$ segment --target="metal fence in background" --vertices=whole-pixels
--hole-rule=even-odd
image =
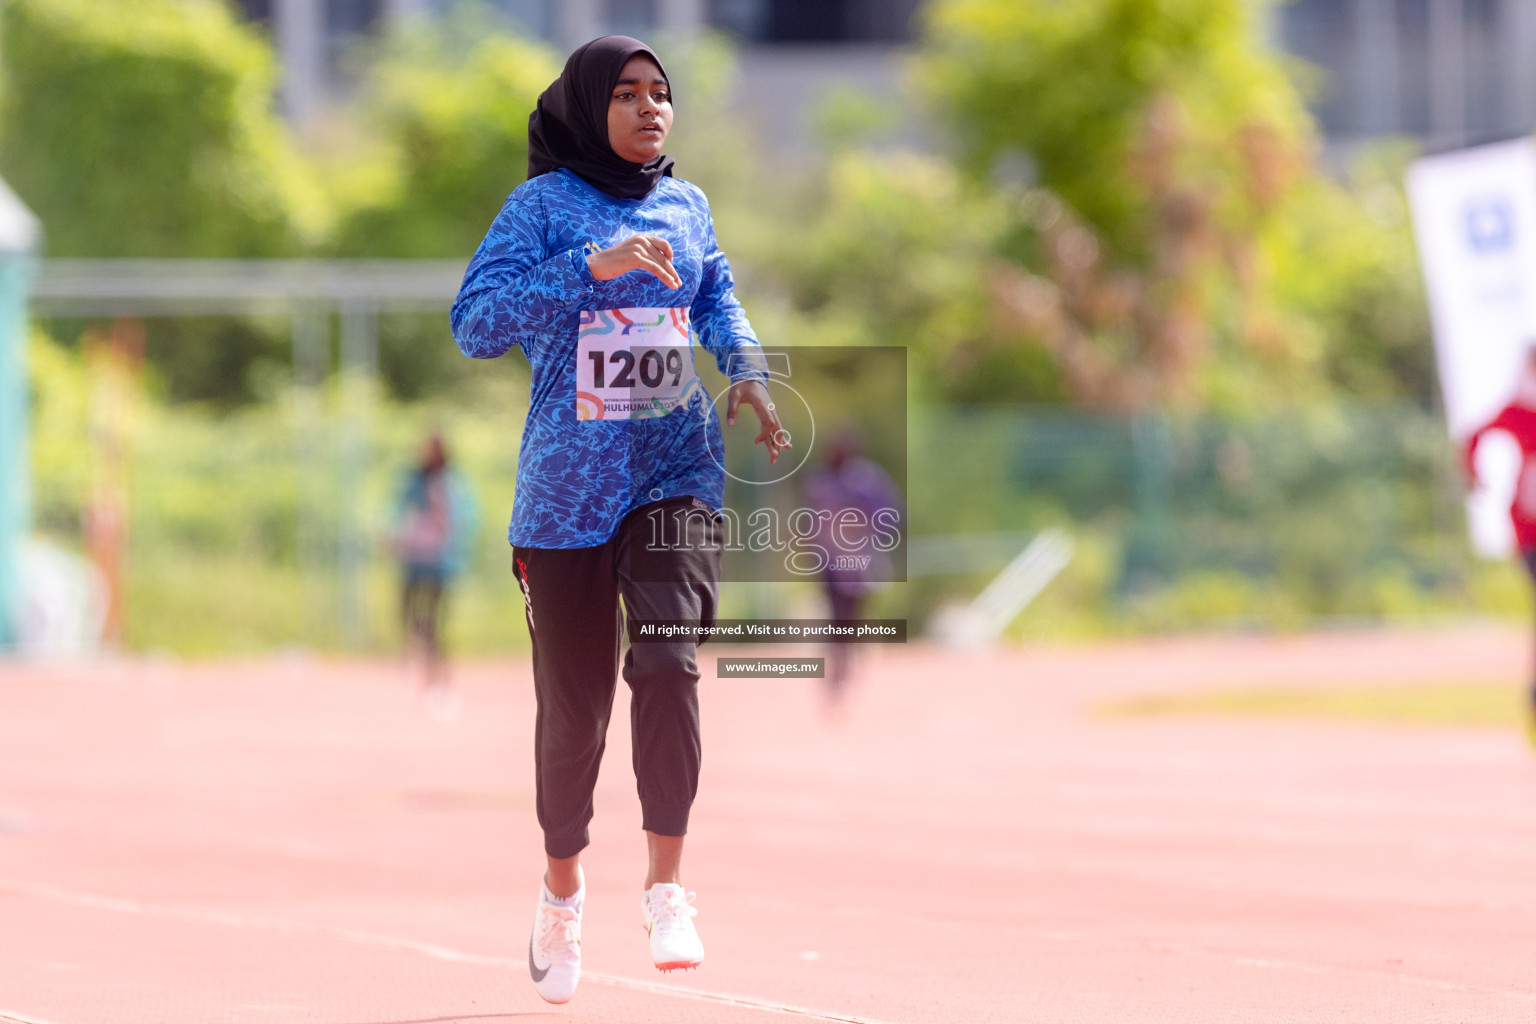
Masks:
[[[1431,413],[1408,406],[1360,406],[1277,412],[1242,417],[1146,415],[1121,419],[1050,407],[932,410],[916,416],[910,445],[913,535],[968,534],[1000,530],[1031,532],[1057,526],[1098,539],[1110,563],[1102,597],[1122,603],[1196,577],[1226,576],[1255,589],[1284,591],[1293,605],[1315,616],[1372,615],[1380,603],[1372,592],[1386,581],[1417,592],[1450,595],[1465,587],[1473,563],[1466,537],[1461,485],[1441,421]]]
[[[447,310],[462,280],[463,264],[450,260],[43,259],[32,292],[32,313],[43,318],[132,318],[277,314],[290,318],[293,374],[291,456],[276,465],[244,464],[241,470],[282,490],[281,481],[293,481],[297,559],[308,620],[335,623],[343,646],[356,650],[368,645],[364,591],[368,543],[362,494],[375,427],[372,403],[377,392],[379,316],[384,314]],[[165,533],[153,523],[138,523],[128,536],[155,538]],[[334,383],[334,402],[322,393]]]
[[[1239,607],[1188,601],[1152,624],[1187,629],[1243,617],[1274,594],[1297,615],[1322,619],[1382,615],[1382,589],[1424,595],[1455,607],[1472,571],[1457,480],[1438,421],[1413,409],[1366,409],[1241,420],[1105,419],[1057,408],[925,409],[915,414],[908,464],[912,582],[886,590],[887,612],[912,617],[915,636],[944,603],[975,599],[1038,534],[1059,528],[1075,541],[1080,555],[1041,596],[1112,626],[1142,602],[1200,581],[1220,580],[1248,595]],[[200,608],[221,634],[245,636],[256,647],[262,628],[282,643],[381,649],[394,644],[392,562],[381,540],[400,471],[430,410],[375,419],[366,452],[353,452],[345,490],[336,469],[349,442],[333,388],[328,426],[309,461],[294,458],[291,421],[265,409],[176,428],[181,433],[139,446],[132,569],[140,600],[140,626],[153,609]],[[461,646],[485,651],[521,643],[520,604],[507,569],[505,526],[512,499],[521,408],[510,407],[445,423],[482,508],[477,558],[452,601]],[[238,580],[241,596],[216,610],[207,590],[214,579]],[[305,528],[331,539],[322,558],[314,556]],[[296,511],[313,508],[308,528]],[[336,546],[350,532],[353,548]]]
[[[182,649],[192,627],[204,638],[190,648],[300,646],[376,649],[393,643],[390,559],[381,538],[399,473],[428,419],[451,427],[459,415],[458,459],[481,497],[479,560],[455,599],[454,622],[477,650],[513,641],[518,627],[504,540],[521,414],[514,401],[485,415],[441,401],[435,409],[377,405],[377,333],[381,316],[448,307],[463,269],[455,262],[171,261],[44,261],[33,301],[41,316],[99,317],[285,313],[292,325],[292,400],[283,406],[178,415],[138,440],[131,528],[129,643]],[[1458,600],[1471,570],[1458,480],[1438,418],[1418,408],[1369,406],[1283,411],[1239,417],[1097,416],[1062,407],[913,408],[909,420],[907,472],[913,583],[888,592],[889,611],[911,615],[915,632],[946,599],[973,598],[1040,532],[1061,527],[1080,553],[1061,581],[1047,588],[1109,622],[1137,601],[1199,580],[1224,579],[1251,593],[1283,593],[1287,606],[1322,617],[1378,614],[1382,587]],[[1189,604],[1167,623],[1195,626],[1206,612]]]

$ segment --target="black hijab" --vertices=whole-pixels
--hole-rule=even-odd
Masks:
[[[566,167],[605,193],[620,199],[641,199],[650,193],[662,176],[671,176],[674,161],[664,154],[644,165],[627,161],[614,152],[608,140],[607,115],[612,92],[627,61],[638,54],[647,57],[667,74],[651,48],[632,37],[609,35],[593,40],[571,53],[559,78],[542,93],[529,120],[529,178]]]

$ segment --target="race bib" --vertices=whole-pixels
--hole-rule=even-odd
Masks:
[[[581,312],[577,346],[576,407],[578,421],[656,418],[687,404],[700,385],[694,369],[687,308],[630,308]]]

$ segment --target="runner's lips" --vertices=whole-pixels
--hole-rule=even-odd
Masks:
[[[655,122],[650,122],[641,126],[638,130],[642,133],[648,133],[653,132],[657,134],[661,134],[661,126]]]

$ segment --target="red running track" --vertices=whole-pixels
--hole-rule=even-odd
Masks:
[[[935,650],[874,650],[846,721],[826,722],[810,681],[718,680],[705,680],[705,774],[686,866],[709,956],[700,972],[662,977],[648,965],[638,912],[643,846],[630,771],[622,686],[587,864],[590,893],[584,945],[588,978],[572,1004],[550,1008],[531,992],[524,960],[541,850],[531,804],[531,696],[527,668],[515,663],[461,666],[465,713],[451,726],[430,722],[393,664],[277,660],[235,664],[109,663],[85,667],[0,668],[0,1021],[52,1024],[315,1022],[319,1024],[488,1024],[536,1017],[583,1021],[1163,1022],[1536,1021],[1536,760],[1515,733],[1204,718],[1131,721],[1095,718],[1092,707],[1109,697],[1223,685],[1401,682],[1521,677],[1524,633],[1479,629],[1273,639],[1194,639],[958,657]]]

